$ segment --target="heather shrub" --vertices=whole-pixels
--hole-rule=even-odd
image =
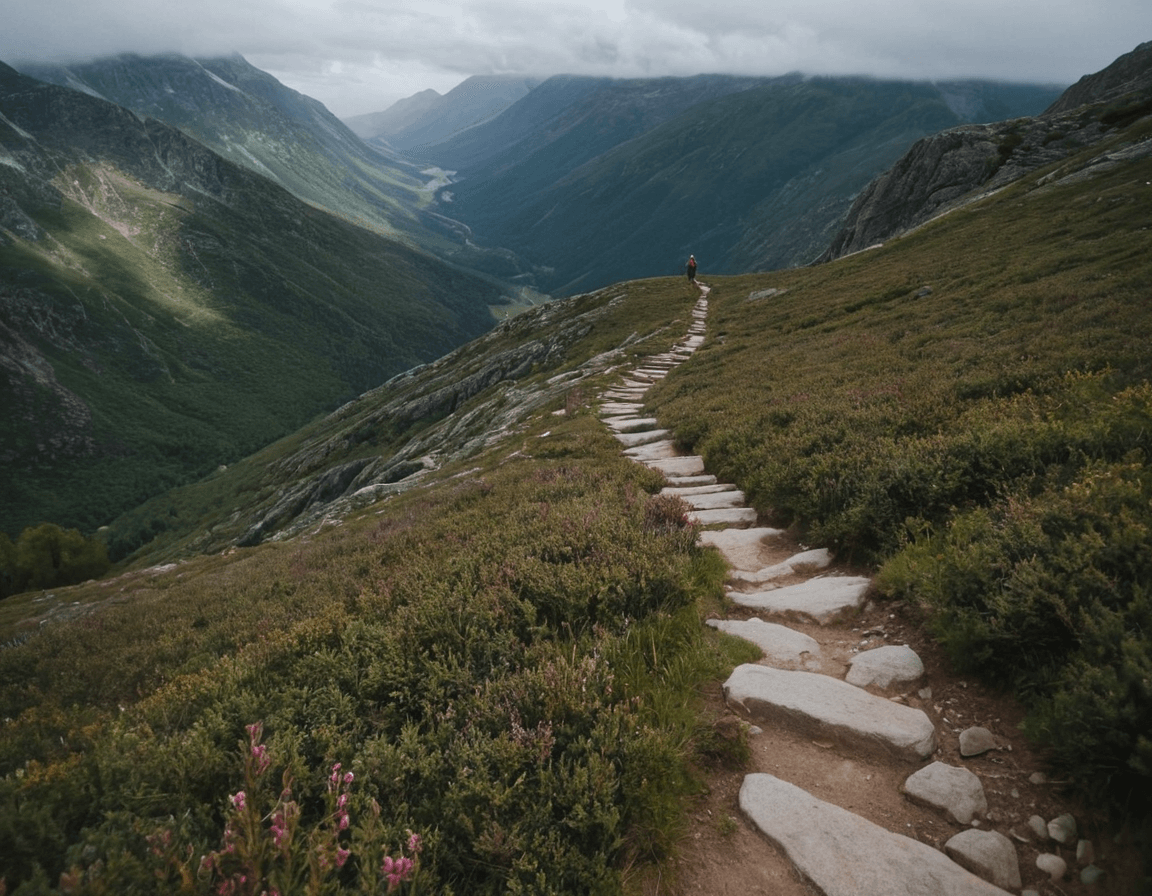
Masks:
[[[941,531],[915,540],[883,567],[877,584],[890,594],[922,601],[931,607],[935,631],[958,667],[1000,683],[1012,683],[1030,708],[1026,728],[1047,749],[1060,770],[1095,791],[1105,791],[1124,800],[1146,787],[1152,768],[1152,600],[1152,476],[1136,457],[1127,463],[1091,462],[1067,485],[1055,483],[1033,494],[1009,495],[993,505],[960,515]]]
[[[581,464],[567,450],[478,469],[309,542],[266,548],[143,580],[135,607],[115,604],[0,654],[5,727],[0,742],[0,854],[9,889],[67,887],[76,892],[260,891],[336,892],[386,889],[383,854],[397,862],[409,830],[424,838],[416,886],[435,893],[619,893],[623,867],[666,857],[675,839],[683,794],[692,790],[696,726],[693,705],[699,682],[725,674],[725,646],[700,625],[698,602],[718,599],[723,568],[698,547],[680,505],[650,495],[652,476],[611,450],[600,458],[594,437]],[[329,771],[337,762],[355,778],[347,793],[348,828],[334,831]],[[256,746],[272,758],[269,768],[255,774]],[[262,724],[258,738],[244,735],[255,720]],[[285,854],[287,822],[298,824]],[[360,848],[375,842],[370,862]]]

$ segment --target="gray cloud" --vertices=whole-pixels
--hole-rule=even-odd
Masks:
[[[685,0],[202,0],[194,5],[152,0],[5,0],[0,37],[0,61],[81,58],[123,52],[205,55],[238,52],[288,85],[318,99],[343,116],[382,109],[398,98],[428,87],[444,92],[471,74],[514,73],[542,76],[565,73],[634,77],[718,72],[773,75],[791,71],[912,78],[976,77],[1066,83],[1101,68],[1152,35],[1152,4],[1145,0],[969,0],[806,0],[802,3],[768,3],[758,0],[709,5]]]

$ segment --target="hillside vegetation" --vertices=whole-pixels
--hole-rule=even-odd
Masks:
[[[293,538],[199,557],[173,537],[164,550],[187,561],[1,604],[0,683],[0,851],[10,892],[47,892],[61,881],[81,892],[206,892],[221,882],[199,857],[224,848],[271,873],[306,876],[305,857],[329,856],[314,891],[379,884],[382,855],[412,857],[409,830],[422,837],[415,882],[424,893],[621,893],[641,866],[669,854],[695,767],[738,758],[739,750],[696,716],[694,693],[739,660],[699,624],[721,596],[718,557],[699,548],[678,507],[654,497],[659,478],[622,458],[587,403],[621,359],[666,348],[685,332],[694,294],[680,278],[637,281],[550,305],[355,403],[261,455],[242,481],[261,492],[362,459],[382,463],[436,449],[419,476],[369,494],[366,508],[333,505]],[[720,475],[741,485],[760,512],[861,566],[878,567],[880,595],[919,609],[961,666],[1019,694],[1056,773],[1069,776],[1089,800],[1139,814],[1152,779],[1152,619],[1147,584],[1152,578],[1152,385],[1152,159],[1135,152],[1152,134],[1145,120],[1097,147],[876,250],[811,269],[713,279],[708,341],[652,393],[651,408]],[[222,477],[195,498],[225,520],[251,496],[221,489]],[[258,821],[266,814],[294,831],[296,850]],[[430,423],[404,412],[435,407]]]
[[[661,419],[720,476],[740,484],[759,511],[795,527],[812,543],[834,546],[842,558],[880,568],[878,583],[884,594],[920,605],[959,668],[1014,687],[1030,708],[1029,731],[1049,749],[1058,769],[1092,793],[1143,812],[1152,767],[1152,614],[1152,469],[1152,157],[1116,164],[1121,148],[1147,148],[1152,126],[1147,119],[1113,141],[967,208],[877,250],[813,269],[720,281],[713,290],[715,338],[651,398]]]
[[[402,370],[436,358],[495,324],[490,308],[502,295],[495,285],[303,203],[278,186],[224,160],[175,129],[78,92],[36,82],[0,65],[0,318],[0,459],[6,474],[0,497],[0,528],[14,538],[24,527],[46,521],[89,533],[131,507],[249,454]]]

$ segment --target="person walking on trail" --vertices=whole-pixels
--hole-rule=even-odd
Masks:
[[[695,283],[695,280],[697,268],[697,264],[694,255],[690,255],[689,259],[686,266],[686,272],[687,278],[690,283]]]

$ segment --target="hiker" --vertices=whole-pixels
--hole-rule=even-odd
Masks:
[[[690,255],[686,268],[687,278],[689,282],[694,283],[697,269],[697,264],[694,255]]]

